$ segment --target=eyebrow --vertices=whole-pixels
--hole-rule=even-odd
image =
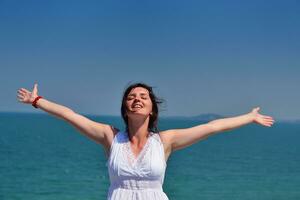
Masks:
[[[140,93],[141,96],[147,96],[149,94],[147,93]],[[136,93],[132,93],[127,96],[136,96]]]

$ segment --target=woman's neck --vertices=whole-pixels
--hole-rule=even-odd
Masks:
[[[129,119],[128,122],[128,135],[131,142],[139,144],[145,142],[147,138],[149,133],[148,128],[149,121],[149,117],[146,118],[137,120],[136,118],[135,120]]]

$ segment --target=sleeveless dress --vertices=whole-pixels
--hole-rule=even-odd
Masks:
[[[115,136],[112,143],[107,164],[109,175],[111,185],[110,185],[108,193],[108,200],[168,200],[168,198],[163,191],[162,186],[164,180],[166,165],[164,150],[159,134],[151,132],[143,148],[137,157],[135,157],[131,150],[129,138],[127,132],[120,131]]]

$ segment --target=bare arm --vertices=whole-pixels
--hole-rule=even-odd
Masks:
[[[77,130],[91,139],[103,145],[108,149],[112,140],[114,134],[116,130],[112,127],[106,124],[99,123],[91,120],[82,115],[75,112],[71,109],[62,105],[57,104],[48,100],[44,98],[40,98],[37,103],[37,107],[54,116],[64,120],[74,126]],[[31,92],[23,88],[19,89],[18,94],[18,98],[20,102],[31,104],[37,96],[37,85],[36,83],[32,92]]]
[[[189,128],[185,129],[177,129],[165,131],[164,134],[165,138],[167,138],[168,143],[170,146],[171,152],[188,146],[206,138],[211,135],[221,132],[232,130],[250,123],[257,123],[261,125],[271,127],[274,121],[272,117],[259,114],[258,112],[259,108],[253,108],[252,112],[242,115],[234,117],[214,120],[208,123]]]

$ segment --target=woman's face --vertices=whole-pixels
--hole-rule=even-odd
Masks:
[[[127,113],[128,116],[135,115],[139,114],[137,115],[149,116],[152,112],[152,102],[150,98],[148,90],[142,87],[136,87],[131,90],[126,99]]]

